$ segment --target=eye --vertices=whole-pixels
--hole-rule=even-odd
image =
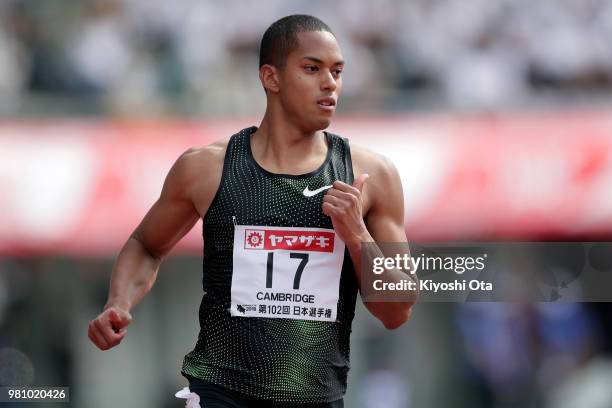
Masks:
[[[318,71],[318,67],[317,66],[309,65],[307,66],[305,66],[304,69],[309,72],[314,72]]]
[[[340,76],[341,72],[342,74],[343,69],[339,68],[333,70],[334,75],[339,76]]]

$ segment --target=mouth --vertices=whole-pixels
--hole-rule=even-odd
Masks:
[[[319,98],[317,101],[319,108],[327,112],[333,112],[335,109],[336,105],[336,101],[334,98],[330,97],[325,97],[323,98]]]

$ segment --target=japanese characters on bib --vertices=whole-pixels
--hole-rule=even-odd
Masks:
[[[282,318],[323,321],[336,321],[340,280],[345,248],[345,244],[333,229],[297,227],[281,227],[236,225],[234,231],[233,264],[230,311],[232,316]]]

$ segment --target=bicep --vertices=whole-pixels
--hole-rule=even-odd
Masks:
[[[132,236],[140,242],[153,257],[162,257],[168,253],[184,235],[190,231],[199,218],[199,214],[193,204],[191,197],[189,171],[184,155],[178,159],[169,172],[164,183],[160,196],[146,214],[134,232]]]
[[[387,159],[380,173],[379,179],[376,183],[377,187],[377,191],[373,192],[374,200],[371,208],[366,217],[366,223],[368,230],[376,242],[407,242],[405,230],[404,211],[404,197],[400,177],[394,165]]]

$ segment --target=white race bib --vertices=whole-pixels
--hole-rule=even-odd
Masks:
[[[231,316],[282,318],[324,321],[336,321],[340,279],[344,256],[345,244],[333,229],[293,227],[244,226],[237,225],[234,232],[233,263],[231,294]]]

